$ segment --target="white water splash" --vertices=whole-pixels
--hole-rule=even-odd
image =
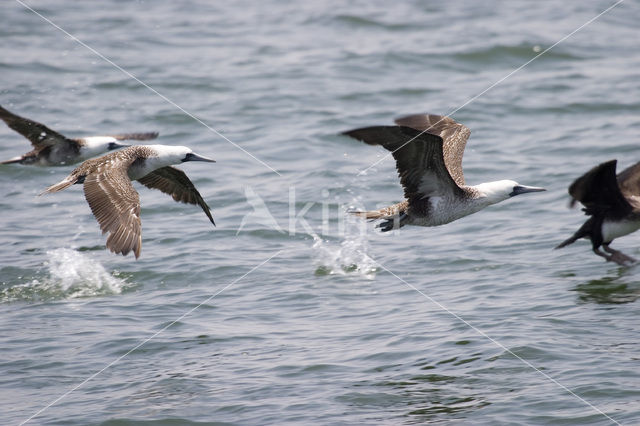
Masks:
[[[49,268],[50,278],[53,284],[59,286],[62,291],[68,294],[68,297],[82,297],[106,294],[120,294],[127,283],[123,280],[115,277],[105,270],[103,266],[88,256],[80,252],[69,249],[62,248],[53,250],[47,252],[48,260],[44,265]]]
[[[0,301],[6,302],[20,300],[45,300],[88,297],[115,294],[119,294],[129,285],[126,281],[112,275],[99,263],[94,259],[80,252],[64,248],[46,251],[47,259],[43,265],[48,272],[43,278],[35,278],[26,283],[12,286],[0,291]]]
[[[366,226],[362,226],[364,222],[359,219],[355,219],[350,214],[345,221],[346,225],[342,236],[343,240],[338,244],[324,239],[317,235],[314,235],[314,243],[312,247],[314,262],[316,269],[316,274],[321,275],[330,275],[337,274],[342,275],[353,274],[357,274],[369,279],[373,279],[377,270],[376,263],[367,253],[369,249]]]

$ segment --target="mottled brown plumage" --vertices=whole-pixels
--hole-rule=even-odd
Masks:
[[[84,193],[91,210],[99,224],[103,234],[109,233],[106,244],[111,251],[125,255],[130,251],[134,252],[136,258],[139,257],[142,243],[141,236],[140,203],[138,194],[132,185],[127,175],[127,166],[114,164],[110,167],[97,167],[92,171],[87,173],[84,182]]]
[[[458,186],[465,185],[463,170],[462,165],[462,160],[467,141],[471,132],[467,127],[457,122],[449,117],[431,114],[417,114],[399,118],[395,120],[396,124],[414,129],[423,132],[439,136],[443,141],[443,158],[448,171],[452,178]]]
[[[460,189],[452,177],[446,165],[443,154],[443,140],[439,135],[434,135],[404,126],[374,126],[343,132],[346,135],[364,142],[370,145],[380,145],[392,152],[406,199],[411,203],[423,199],[427,193],[432,190],[431,186],[439,186],[439,189],[462,195]],[[440,177],[425,182],[425,174],[433,175]]]
[[[147,146],[134,146],[93,159],[84,162],[62,181],[46,189],[43,193],[57,192],[77,183],[84,183],[85,196],[93,213],[97,220],[103,233],[109,233],[106,245],[113,252],[124,255],[132,251],[138,259],[141,249],[141,234],[140,203],[138,195],[130,180],[137,180],[147,187],[160,190],[172,196],[176,201],[199,205],[213,224],[215,225],[209,208],[189,178],[179,169],[166,165],[182,161],[213,161],[194,155],[186,147],[167,147],[160,145]],[[189,151],[180,152],[167,159],[159,158],[159,148],[175,150],[181,148]]]

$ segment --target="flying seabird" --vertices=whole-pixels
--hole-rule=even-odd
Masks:
[[[47,188],[42,194],[60,191],[74,184],[84,183],[85,197],[104,234],[110,232],[106,245],[112,252],[126,255],[132,250],[138,259],[141,249],[141,228],[139,196],[130,181],[137,180],[148,188],[157,189],[172,196],[175,201],[199,205],[213,224],[215,224],[209,208],[193,184],[184,172],[171,166],[180,162],[193,161],[215,162],[214,160],[194,154],[191,149],[181,146],[151,145],[136,145],[96,158],[85,161],[60,182]]]
[[[396,161],[396,165],[406,200],[391,206],[375,211],[353,211],[356,215],[373,220],[385,220],[377,226],[384,232],[399,228],[405,225],[426,226],[436,226],[448,223],[476,212],[486,207],[523,193],[544,191],[544,188],[523,186],[511,180],[503,180],[471,186],[465,185],[462,164],[463,153],[470,131],[467,127],[448,117],[430,114],[419,114],[395,119],[396,126],[373,126],[348,131],[343,134],[371,145],[380,145],[391,152]]]
[[[640,228],[640,162],[629,167],[616,176],[616,170],[617,160],[611,160],[595,167],[573,182],[568,191],[572,198],[570,205],[572,208],[578,200],[584,206],[583,210],[590,218],[569,238],[555,248],[563,248],[581,238],[588,238],[591,242],[594,253],[618,264],[623,266],[636,262],[635,259],[609,247],[610,243],[615,239],[634,232]],[[601,245],[607,253],[600,251]]]
[[[27,165],[50,166],[62,166],[79,162],[111,150],[131,146],[118,142],[125,140],[149,140],[154,139],[158,136],[158,132],[142,133],[129,133],[107,136],[95,136],[72,139],[50,129],[44,125],[26,118],[14,114],[0,106],[0,118],[13,130],[21,134],[31,142],[33,149],[25,154],[0,163],[5,164],[18,163]]]

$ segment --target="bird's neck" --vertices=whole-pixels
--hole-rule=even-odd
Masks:
[[[128,174],[131,180],[135,180],[139,179],[156,170],[160,168],[172,165],[174,162],[170,160],[165,158],[153,157],[147,157],[149,158],[140,159],[136,161],[129,167]]]
[[[502,181],[496,181],[483,183],[473,186],[468,186],[468,191],[475,203],[482,205],[482,208],[495,204],[510,198],[508,190]]]
[[[110,142],[117,141],[112,137],[108,137],[96,136],[94,137],[86,137],[79,140],[80,144],[80,148],[79,153],[82,158],[90,158],[104,153],[108,151],[108,147]]]

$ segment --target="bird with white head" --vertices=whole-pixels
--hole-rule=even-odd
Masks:
[[[465,146],[470,133],[469,129],[449,117],[430,114],[419,114],[395,119],[397,126],[376,126],[361,128],[342,133],[370,145],[380,145],[392,153],[394,158],[406,200],[391,206],[375,211],[357,211],[351,212],[361,217],[374,220],[384,220],[378,226],[383,232],[409,225],[424,226],[436,226],[448,223],[483,209],[488,206],[524,193],[545,191],[544,188],[520,185],[511,179],[485,183],[473,186],[466,185],[462,168],[462,158]]]
[[[191,161],[215,162],[214,160],[195,154],[189,147],[158,145],[141,145],[130,147],[84,162],[62,181],[46,189],[42,194],[60,191],[74,184],[83,184],[85,197],[104,234],[109,233],[106,245],[112,252],[126,255],[131,251],[139,258],[142,243],[141,236],[140,204],[139,197],[131,182],[135,180],[150,188],[159,190],[172,196],[175,201],[199,205],[215,226],[209,207],[186,174],[171,165]]]

